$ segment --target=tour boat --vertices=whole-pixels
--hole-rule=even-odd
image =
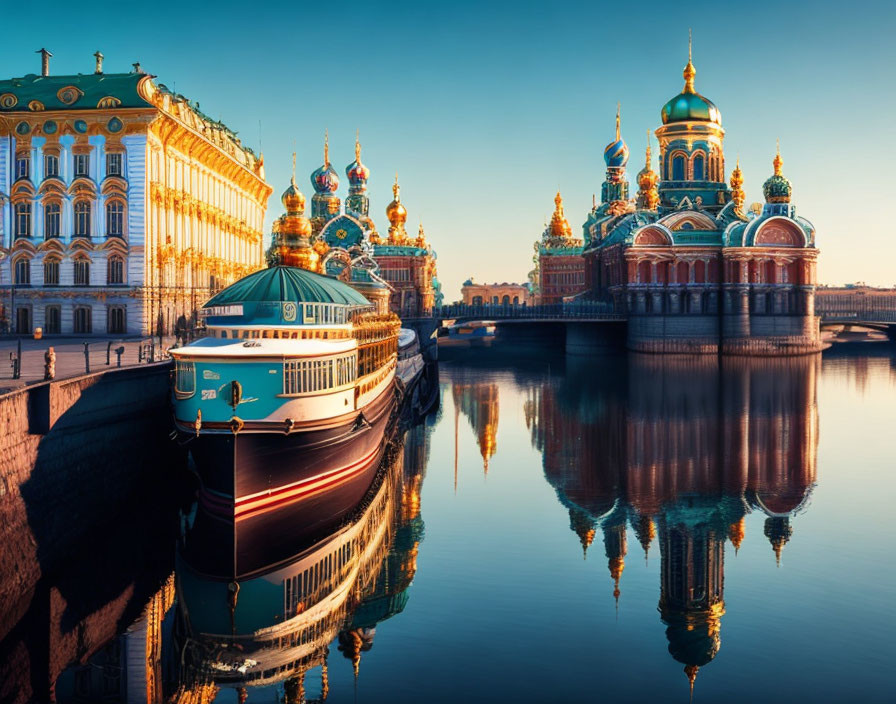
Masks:
[[[496,325],[494,321],[472,321],[474,322],[455,323],[447,327],[447,336],[439,337],[439,346],[467,345],[488,345],[493,342],[496,332]]]
[[[382,452],[383,439],[396,403],[395,382],[400,321],[393,313],[376,313],[368,300],[349,285],[337,279],[294,266],[274,266],[249,275],[211,298],[204,306],[207,335],[185,346],[170,350],[175,362],[173,391],[176,429],[189,448],[201,481],[197,531],[221,534],[220,549],[239,563],[265,538],[252,536],[251,522],[262,515],[295,529],[313,530],[318,521],[322,530],[357,503],[371,483]]]

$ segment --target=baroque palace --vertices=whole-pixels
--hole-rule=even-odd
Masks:
[[[50,53],[42,49],[42,74],[0,81],[0,260],[0,315],[6,328],[25,334],[40,326],[46,333],[93,333],[134,334],[167,333],[193,325],[196,310],[212,293],[263,266],[263,218],[271,189],[264,180],[263,160],[242,144],[233,131],[201,113],[198,105],[154,82],[136,63],[130,73],[104,73],[101,53],[97,52],[94,74],[49,75]]]
[[[661,112],[662,123],[655,133],[659,143],[659,172],[653,171],[649,141],[644,168],[637,174],[638,196],[630,200],[626,168],[630,151],[621,136],[618,110],[615,139],[605,148],[606,175],[599,204],[595,203],[584,224],[585,296],[613,302],[617,311],[628,315],[628,348],[648,352],[720,352],[732,354],[797,354],[821,350],[819,326],[815,313],[816,264],[815,227],[799,215],[791,201],[792,185],[783,174],[780,150],[773,160],[774,173],[764,184],[765,204],[745,210],[744,178],[738,164],[726,185],[722,119],[718,107],[695,90],[696,71],[689,52],[682,91],[665,104]],[[547,252],[556,241],[561,252],[572,251],[573,243],[557,214],[541,247]],[[542,256],[542,279],[548,273]]]
[[[343,204],[336,193],[339,188],[338,174],[330,163],[328,138],[325,138],[323,164],[312,173],[310,178],[313,191],[310,218],[305,216],[306,198],[295,183],[295,173],[281,200],[287,212],[273,223],[272,243],[267,255],[268,262],[279,262],[334,276],[350,283],[382,311],[390,310],[404,319],[430,315],[435,307],[441,305],[442,296],[436,270],[436,254],[427,242],[422,223],[415,238],[405,230],[408,212],[401,198],[397,175],[393,188],[393,199],[384,210],[390,224],[386,236],[380,235],[370,215],[370,204],[367,189],[370,171],[361,161],[361,143],[356,137],[354,161],[344,169],[349,183],[348,195]]]

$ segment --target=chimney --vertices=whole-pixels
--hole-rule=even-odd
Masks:
[[[95,74],[103,74],[103,62],[104,56],[99,50],[93,56],[96,58]]]
[[[44,48],[40,49],[34,53],[41,53],[42,61],[41,76],[49,76],[49,59],[53,56],[51,52]]]

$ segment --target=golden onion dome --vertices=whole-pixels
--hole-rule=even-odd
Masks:
[[[389,203],[386,209],[386,214],[387,218],[393,227],[403,225],[407,219],[407,211],[400,200],[400,188],[397,177],[393,186],[393,201]]]
[[[555,210],[552,216],[549,228],[552,237],[572,238],[572,230],[564,214],[562,196],[558,190],[554,200],[555,204]]]
[[[291,179],[290,184],[281,196],[281,201],[286,211],[291,215],[304,213],[306,200],[304,194],[298,189],[294,176]]]

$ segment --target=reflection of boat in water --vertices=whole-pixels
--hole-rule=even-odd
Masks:
[[[271,525],[267,514],[275,513],[282,526],[306,523],[305,528],[339,519],[364,495],[378,465],[384,436],[395,405],[394,383],[400,322],[393,314],[375,314],[365,298],[346,283],[296,267],[278,266],[250,274],[206,303],[208,336],[172,352],[176,361],[174,392],[177,430],[188,443],[202,482],[197,529],[216,536],[221,552],[232,555],[238,572],[251,569],[266,538],[258,535],[257,524]]]
[[[447,335],[440,336],[438,341],[439,347],[464,346],[488,346],[494,341],[496,333],[496,325],[494,321],[473,321],[471,322],[456,323],[446,326]]]
[[[413,459],[417,443],[426,441],[424,426],[418,426],[424,435],[409,431],[409,443],[390,443],[374,483],[347,520],[321,539],[291,531],[292,543],[302,551],[250,575],[228,578],[222,568],[214,578],[197,569],[183,553],[178,560],[177,574],[181,660],[186,664],[181,679],[181,691],[193,691],[204,686],[261,687],[286,680],[286,691],[303,690],[306,671],[322,667],[322,698],[326,698],[327,682],[326,666],[331,644],[339,637],[340,649],[358,667],[361,652],[370,648],[377,623],[404,609],[407,589],[415,572],[417,545],[422,538],[422,524],[419,514],[419,496],[423,466],[405,459]],[[201,549],[192,533],[187,539],[194,541],[192,555]]]

